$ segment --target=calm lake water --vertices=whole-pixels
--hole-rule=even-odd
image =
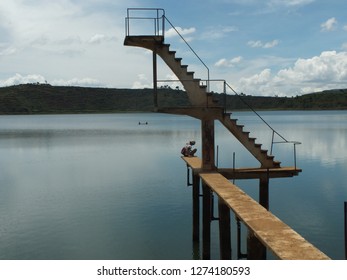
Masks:
[[[192,259],[196,256],[191,239],[191,189],[186,186],[186,167],[180,156],[180,150],[187,140],[195,139],[200,157],[200,122],[189,117],[158,114],[97,114],[86,115],[0,116],[0,259]],[[299,176],[292,178],[274,179],[270,181],[270,210],[281,219],[333,259],[344,259],[343,220],[343,202],[347,200],[347,111],[293,112],[261,112],[262,116],[282,135],[288,139],[302,142],[297,148],[297,165],[304,170]],[[236,167],[260,166],[226,129],[216,123],[216,144],[219,148],[219,167],[232,167],[234,152]],[[269,148],[271,140],[271,131],[249,112],[234,114],[256,140]],[[293,166],[293,144],[276,144],[273,153],[283,166]],[[257,198],[258,180],[238,180],[234,182],[253,197]],[[212,224],[212,258],[219,258],[217,221]],[[139,126],[138,122],[149,122]]]

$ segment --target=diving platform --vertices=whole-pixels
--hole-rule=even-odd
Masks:
[[[296,167],[287,167],[265,168],[249,168],[217,168],[212,172],[217,172],[221,174],[228,179],[259,179],[265,176],[268,178],[281,178],[297,176],[303,170]],[[191,168],[194,174],[198,174],[210,171],[203,168],[202,160],[198,157],[181,157],[186,162],[187,166]]]

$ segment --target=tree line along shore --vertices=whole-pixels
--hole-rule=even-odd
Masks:
[[[0,87],[0,114],[57,114],[80,113],[105,113],[128,112],[149,112],[153,110],[153,89],[127,89],[105,88],[78,87],[68,86],[52,86],[48,84],[23,84],[19,85],[6,87]],[[292,97],[280,97],[241,95],[227,95],[225,100],[224,95],[220,94],[214,93],[214,98],[217,104],[224,105],[225,102],[228,111],[249,110],[250,107],[256,110],[343,110],[347,109],[347,89],[334,89],[325,91]],[[184,91],[167,87],[163,87],[158,90],[158,101],[159,107],[172,107],[189,106],[189,101],[187,95]]]

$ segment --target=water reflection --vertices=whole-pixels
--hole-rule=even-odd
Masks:
[[[178,152],[188,139],[195,139],[200,148],[200,123],[193,118],[155,114],[116,114],[111,115],[13,116],[0,116],[0,259],[190,259],[199,255],[198,247],[192,250],[191,233],[191,190],[186,187],[185,167]],[[347,118],[345,112],[264,112],[263,117],[284,136],[304,143],[298,147],[298,166],[304,170],[297,178],[271,180],[270,207],[272,211],[301,234],[333,258],[343,258],[341,223],[343,213],[339,206],[347,197],[345,165],[347,160],[346,141]],[[224,128],[217,124],[216,144],[220,146],[219,163],[221,167],[232,167],[232,153],[236,152],[236,167],[260,165]],[[259,142],[268,145],[271,140],[271,133],[249,113],[238,113],[236,117]],[[292,148],[288,145],[276,145],[273,152],[282,165],[292,165]],[[258,182],[248,180],[235,182],[253,196],[257,196]],[[213,224],[212,256],[218,259],[218,229]],[[149,125],[139,126],[138,121],[147,121]]]

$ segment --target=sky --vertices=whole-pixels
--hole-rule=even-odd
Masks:
[[[295,96],[328,89],[347,88],[347,2],[343,0],[179,0],[172,1],[164,0],[0,0],[0,87],[24,83],[48,83],[52,85],[63,85],[120,88],[152,88],[152,53],[142,48],[124,46],[125,28],[125,18],[127,14],[127,8],[164,8],[166,16],[208,67],[210,72],[210,79],[224,79],[238,92],[251,95],[278,96]],[[167,22],[165,28],[165,42],[171,44],[170,49],[177,51],[176,56],[182,57],[182,63],[189,65],[188,69],[195,72],[195,78],[207,79],[207,70],[176,34]],[[147,32],[148,27],[152,31],[152,23],[148,20],[131,20],[131,32]],[[159,59],[158,66],[159,80],[177,79],[166,65]],[[145,15],[133,11],[132,16],[154,17],[150,10]],[[210,87],[216,91],[223,89],[220,82],[215,82]],[[181,84],[167,83],[167,85],[176,87]]]

